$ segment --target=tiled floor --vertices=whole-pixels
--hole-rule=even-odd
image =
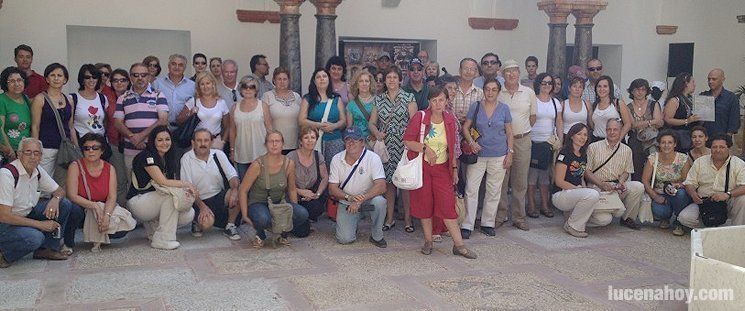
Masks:
[[[139,229],[117,244],[105,247],[101,253],[93,254],[86,243],[79,243],[76,253],[69,261],[53,262],[24,259],[7,269],[0,270],[0,309],[75,310],[305,310],[313,309],[392,310],[685,310],[684,302],[625,302],[608,300],[608,285],[618,288],[686,288],[688,281],[690,237],[674,237],[669,231],[647,226],[637,232],[612,223],[610,227],[589,229],[590,237],[586,239],[573,238],[561,230],[561,216],[550,218],[530,219],[531,231],[525,232],[507,225],[497,230],[497,237],[487,237],[476,231],[466,243],[480,255],[476,261],[452,256],[450,239],[435,244],[435,252],[430,256],[421,255],[418,250],[422,242],[421,229],[412,234],[402,232],[402,222],[386,235],[389,245],[388,249],[378,249],[367,241],[368,227],[360,227],[358,242],[351,245],[338,245],[333,239],[333,224],[326,219],[314,225],[316,231],[308,239],[291,239],[292,247],[252,249],[246,239],[232,243],[215,230],[200,238],[192,238],[186,229],[179,232],[182,247],[173,251],[163,251],[150,248]]]

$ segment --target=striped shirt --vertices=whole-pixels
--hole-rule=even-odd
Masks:
[[[620,142],[615,146],[611,146],[606,139],[589,144],[587,153],[588,159],[588,170],[593,171],[607,160],[614,152],[618,145],[619,150],[604,166],[594,173],[598,178],[604,181],[616,181],[624,172],[630,174],[634,173],[632,157],[632,152],[629,146]]]
[[[465,119],[471,104],[477,101],[482,101],[484,98],[484,94],[482,89],[477,87],[472,83],[469,89],[464,93],[459,84],[455,96],[451,99],[452,110],[458,120],[462,123]]]
[[[123,120],[125,126],[133,133],[139,133],[158,121],[159,117],[159,112],[168,112],[169,108],[165,96],[160,92],[149,87],[146,91],[138,95],[135,91],[129,90],[122,95],[117,102],[114,118]],[[141,150],[137,148],[124,136],[124,154],[130,156],[137,155]]]

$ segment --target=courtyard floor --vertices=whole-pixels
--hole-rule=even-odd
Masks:
[[[185,228],[179,232],[181,247],[173,251],[156,250],[149,247],[140,228],[121,241],[105,247],[97,254],[89,252],[89,243],[79,243],[72,258],[59,262],[23,259],[9,268],[0,270],[0,309],[77,310],[445,310],[686,310],[685,302],[609,301],[607,287],[624,288],[687,288],[690,262],[690,236],[676,237],[668,231],[647,225],[639,232],[615,224],[602,228],[589,228],[590,237],[578,240],[562,231],[562,216],[551,218],[529,219],[530,231],[521,231],[507,224],[497,230],[497,237],[488,237],[476,231],[466,244],[480,256],[474,261],[451,255],[452,243],[450,239],[435,244],[435,251],[430,257],[418,253],[422,242],[420,227],[415,233],[404,233],[402,220],[387,234],[388,248],[380,249],[368,243],[368,220],[360,227],[357,243],[339,246],[333,238],[333,223],[326,219],[314,224],[315,231],[306,239],[292,239],[289,247],[253,249],[246,238],[233,243],[217,231],[210,231],[200,238],[193,238]]]

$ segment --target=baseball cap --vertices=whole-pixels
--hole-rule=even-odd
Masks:
[[[410,61],[409,65],[409,69],[410,68],[415,65],[418,65],[422,67],[423,68],[424,66],[422,62],[419,58],[414,58]]]
[[[364,140],[365,138],[361,131],[358,127],[354,126],[353,126],[349,128],[348,128],[344,131],[343,136],[345,140],[349,138],[349,139],[358,140]]]

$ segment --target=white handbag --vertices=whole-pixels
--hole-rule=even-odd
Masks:
[[[325,109],[320,122],[320,123],[327,123],[330,112],[331,107],[333,102],[333,98],[329,98],[326,103]],[[322,147],[323,145],[322,138],[325,132],[321,130],[317,131],[319,132],[318,138],[315,147],[314,145],[314,150],[321,152],[323,152],[323,148]]]
[[[414,160],[409,160],[407,156],[408,149],[404,148],[402,156],[392,177],[393,184],[398,188],[404,190],[413,190],[421,188],[423,185],[423,152],[420,152]],[[425,127],[423,121],[420,125],[420,131],[419,142],[423,143]],[[421,110],[421,121],[424,117],[424,112]]]
[[[649,195],[645,191],[642,197],[641,203],[640,204],[640,208],[638,216],[640,223],[654,223],[654,218],[651,207],[652,201]],[[655,154],[655,158],[650,188],[654,189],[655,180],[656,176],[656,172],[659,158],[659,154]]]

